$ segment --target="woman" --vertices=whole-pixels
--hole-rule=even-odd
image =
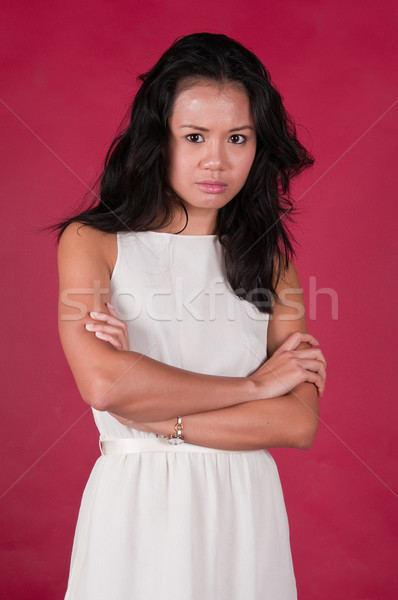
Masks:
[[[59,262],[60,284],[59,327],[63,348],[83,398],[91,407],[100,432],[101,453],[85,489],[77,525],[67,595],[68,600],[126,600],[131,598],[248,599],[286,600],[297,597],[285,507],[275,463],[266,448],[282,446],[308,449],[317,433],[318,397],[324,392],[325,360],[316,340],[307,332],[299,280],[291,259],[293,250],[283,221],[291,206],[286,198],[291,178],[313,162],[300,143],[263,65],[250,51],[223,35],[201,33],[180,38],[145,76],[132,106],[130,122],[110,147],[101,181],[99,204],[60,225]]]

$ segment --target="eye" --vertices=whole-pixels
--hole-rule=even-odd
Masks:
[[[202,135],[197,133],[193,133],[186,136],[186,138],[189,142],[194,143],[199,143],[204,141],[204,139]]]
[[[239,134],[233,134],[229,139],[230,142],[234,144],[241,144],[245,143],[247,139],[246,136]]]

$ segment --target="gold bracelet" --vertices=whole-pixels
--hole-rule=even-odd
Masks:
[[[177,417],[177,421],[174,427],[175,433],[171,434],[168,438],[168,442],[171,444],[175,445],[179,444],[184,443],[184,438],[182,434],[183,426],[181,417]]]

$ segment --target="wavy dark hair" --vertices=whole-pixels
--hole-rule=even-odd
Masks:
[[[169,135],[168,122],[179,86],[203,80],[237,84],[247,92],[253,113],[257,144],[255,157],[244,187],[228,204],[218,210],[216,228],[218,237],[224,250],[226,272],[229,284],[237,296],[254,304],[262,312],[271,313],[277,282],[294,254],[291,235],[286,224],[286,218],[291,219],[293,205],[289,198],[289,185],[292,178],[313,163],[313,159],[297,139],[295,125],[283,107],[281,96],[271,83],[269,74],[260,60],[249,50],[236,41],[222,34],[196,33],[179,38],[150,70],[138,78],[142,83],[128,113],[129,122],[113,142],[106,156],[104,170],[97,182],[98,194],[87,210],[54,226],[61,233],[71,222],[81,222],[105,232],[149,230],[157,222],[157,230],[171,223],[173,216],[172,199],[184,208],[188,224],[188,214],[181,200],[169,185],[164,157]]]

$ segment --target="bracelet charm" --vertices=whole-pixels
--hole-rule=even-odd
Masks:
[[[171,434],[168,438],[168,442],[171,444],[176,445],[183,443],[184,443],[184,438],[182,434],[183,426],[181,417],[177,417],[177,421],[174,427],[175,433]]]

